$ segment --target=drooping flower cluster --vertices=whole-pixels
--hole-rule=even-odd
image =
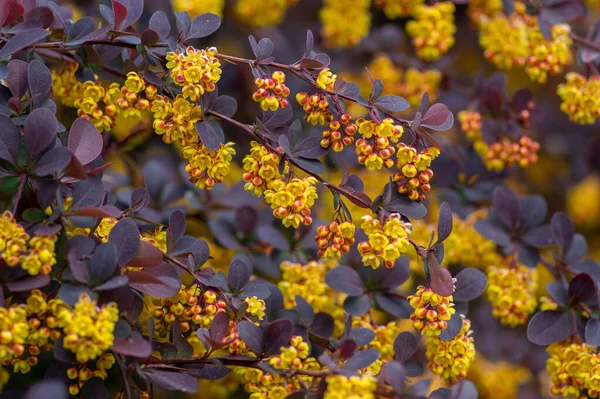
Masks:
[[[590,175],[569,189],[566,197],[567,203],[566,205],[569,216],[578,227],[594,229],[600,222],[600,177],[597,175]]]
[[[345,113],[340,116],[338,120],[332,121],[329,125],[329,129],[322,131],[322,139],[320,143],[323,148],[327,148],[331,147],[335,152],[341,152],[345,147],[350,146],[354,143],[354,136],[358,129],[357,125],[352,122],[352,115]]]
[[[186,146],[182,150],[185,159],[189,162],[185,169],[189,176],[189,180],[199,188],[210,190],[217,183],[222,183],[225,177],[228,175],[233,157],[236,153],[233,141],[220,145],[220,149],[216,151],[208,150],[201,142],[193,145]]]
[[[552,26],[551,38],[546,39],[539,28],[536,17],[527,14],[525,4],[521,2],[515,2],[515,11],[510,17],[500,13],[496,13],[490,18],[483,16],[479,19],[481,30],[480,43],[484,50],[485,57],[495,64],[498,68],[506,70],[524,66],[526,71],[532,80],[541,83],[545,83],[548,76],[560,73],[572,60],[571,49],[572,41],[570,37],[570,27],[565,24],[556,24]]]
[[[426,355],[429,360],[428,367],[434,373],[441,376],[447,384],[453,384],[466,377],[469,369],[475,358],[475,349],[474,340],[472,336],[471,322],[462,316],[462,328],[458,335],[449,341],[445,341],[436,336],[428,337],[426,344]]]
[[[26,341],[29,334],[30,327],[28,323],[26,309],[24,305],[16,305],[9,308],[0,307],[0,361],[3,364],[9,364],[14,357],[19,357],[24,354]]]
[[[254,316],[259,320],[263,320],[265,316],[266,305],[263,299],[259,299],[255,296],[247,297],[245,300],[248,306],[246,312],[252,316]]]
[[[366,120],[361,118],[356,121],[358,128],[358,132],[364,137],[356,140],[356,151],[358,162],[370,170],[379,170],[383,167],[390,168],[395,164],[392,158],[396,150],[391,144],[397,142],[402,137],[404,130],[402,126],[394,124],[394,121],[390,118],[385,118],[379,123],[373,120]]]
[[[215,56],[218,50],[214,47],[199,50],[189,45],[184,52],[176,51],[167,53],[166,58],[167,62],[166,66],[170,71],[170,76],[174,83],[182,87],[183,97],[193,102],[198,101],[200,97],[206,92],[211,92],[215,90],[216,84],[220,79],[222,72],[220,62]],[[176,113],[178,111],[174,104]]]
[[[501,257],[497,252],[495,243],[483,237],[475,230],[474,225],[476,221],[485,215],[483,210],[472,213],[465,221],[456,215],[453,216],[453,224],[452,233],[444,242],[444,264],[459,264],[464,266],[477,268],[486,270],[489,265],[499,264]]]
[[[354,241],[355,225],[349,221],[344,221],[340,223],[334,220],[328,225],[322,225],[317,228],[317,234],[315,238],[318,248],[319,246],[318,256],[321,258],[340,258],[342,254],[349,252]]]
[[[538,161],[538,153],[540,146],[538,142],[526,136],[522,136],[517,139],[509,137],[504,137],[497,141],[489,145],[483,141],[479,141],[473,144],[476,151],[482,159],[487,169],[492,171],[499,172],[514,165],[517,165],[522,168],[526,168]]]
[[[201,1],[189,0],[170,0],[174,10],[181,12],[186,11],[191,16],[189,17],[193,19],[205,13],[211,13],[222,17],[225,4],[225,0],[205,0]]]
[[[65,349],[72,351],[75,355],[78,362],[83,363],[95,359],[112,346],[114,339],[114,334],[115,324],[119,318],[119,313],[115,303],[110,303],[101,307],[86,294],[81,294],[73,309],[64,308],[59,311],[57,315],[57,319],[58,325],[62,328],[65,335],[63,344]]]
[[[396,213],[392,213],[385,220],[376,219],[371,215],[364,215],[362,218],[362,223],[361,227],[368,237],[368,241],[360,242],[357,247],[362,257],[362,262],[366,266],[376,269],[383,265],[389,268],[393,267],[395,262],[407,249],[409,245],[408,238],[411,232],[412,227],[410,223],[403,222],[400,215]]]
[[[538,142],[526,136],[516,138],[509,136],[499,137],[493,142],[489,143],[484,140],[482,132],[483,116],[478,112],[470,110],[463,110],[458,113],[458,118],[461,124],[461,128],[468,140],[472,142],[475,150],[484,163],[487,169],[492,171],[499,172],[514,165],[517,165],[522,168],[526,168],[537,162],[540,146]],[[518,121],[521,125],[526,126],[529,119],[529,111],[535,107],[534,103],[529,103],[527,109],[522,110],[518,116]]]
[[[493,308],[493,315],[500,320],[502,324],[513,327],[525,324],[531,314],[535,311],[537,304],[535,293],[537,286],[537,275],[536,270],[522,265],[517,265],[514,267],[501,267],[491,266],[488,271],[487,275],[488,279],[487,297]]]
[[[502,0],[473,0],[468,3],[467,13],[472,23],[478,27],[479,27],[493,17],[503,12],[504,6]]]
[[[332,374],[326,378],[327,388],[324,394],[324,399],[347,399],[352,398],[375,399],[375,391],[377,387],[377,379],[371,375],[358,375],[347,377],[343,375],[338,375]]]
[[[273,214],[276,218],[281,219],[284,226],[298,228],[300,224],[309,225],[312,223],[311,211],[310,209],[314,204],[318,196],[316,188],[317,179],[311,176],[302,178],[293,178],[287,183],[282,180],[276,180],[272,182],[271,187],[264,192],[265,201],[269,204],[273,210]]]
[[[600,394],[600,354],[597,353],[596,347],[569,339],[565,341],[554,343],[547,347],[547,351],[550,356],[546,363],[546,369],[550,374],[550,378],[552,385],[550,390],[553,395],[561,395],[566,399],[573,398],[598,397]]]
[[[600,75],[593,75],[587,78],[575,72],[570,72],[566,74],[566,82],[562,84],[558,85],[557,92],[562,101],[560,107],[562,111],[568,115],[571,121],[582,125],[589,124],[593,124],[600,115]]]
[[[297,93],[296,98],[297,102],[302,106],[305,113],[304,118],[305,121],[314,125],[319,124],[324,125],[333,121],[333,115],[331,111],[325,94],[320,91],[311,95],[305,92],[301,92]],[[320,89],[330,91],[334,90],[334,85],[338,75],[332,73],[329,68],[324,68],[319,73],[315,82],[316,86]]]
[[[363,38],[367,36],[371,25],[370,0],[325,0],[323,6],[319,12],[319,16],[322,26],[321,30],[324,40],[325,47],[335,48],[334,47],[340,48],[353,47],[360,43]]]
[[[455,7],[453,3],[449,1],[442,1],[431,6],[421,5],[416,8],[413,21],[409,21],[406,25],[406,31],[412,38],[412,42],[416,49],[417,56],[428,62],[436,61],[453,46],[455,41],[454,36],[456,30],[456,26],[454,22],[454,15]]]
[[[275,182],[279,181],[284,177],[279,171],[280,159],[278,155],[271,152],[265,147],[252,140],[251,145],[250,153],[243,158],[243,167],[245,172],[242,177],[245,182],[245,190],[252,192],[253,195],[259,196],[265,191],[274,187]],[[286,163],[284,173],[286,173],[288,168]]]
[[[286,98],[290,95],[290,90],[284,83],[286,78],[284,73],[280,71],[274,71],[270,77],[256,78],[254,82],[257,88],[257,89],[252,96],[253,100],[259,104],[262,110],[266,111],[268,110],[275,111],[280,108],[283,109],[287,107],[288,103]]]
[[[383,9],[383,11],[387,18],[391,19],[395,19],[407,17],[412,16],[417,8],[424,3],[424,0],[375,0],[375,5],[378,7]]]
[[[226,303],[222,300],[217,298],[216,294],[212,291],[208,290],[202,293],[196,284],[189,287],[182,285],[179,293],[172,297],[167,299],[160,299],[145,295],[144,300],[150,314],[155,320],[154,338],[161,340],[168,339],[171,329],[172,324],[177,321],[180,323],[180,332],[185,333],[191,330],[195,332],[198,327],[209,328],[215,315],[226,310]]]
[[[157,88],[152,85],[146,85],[145,81],[143,76],[135,72],[128,72],[126,80],[121,90],[122,97],[115,101],[125,118],[131,118],[138,121],[142,116],[141,111],[145,111],[150,110],[150,102],[156,98],[157,92]],[[108,90],[107,95],[112,95],[116,97],[117,93],[113,91],[119,87],[112,84]]]
[[[246,25],[253,27],[261,27],[274,26],[280,24],[284,19],[287,8],[295,3],[297,0],[272,0],[268,1],[262,0],[237,0],[234,7],[234,12],[239,21]]]
[[[282,398],[286,397],[292,393],[301,389],[302,385],[309,386],[315,377],[297,374],[291,377],[282,374],[268,373],[260,369],[244,368],[240,367],[235,369],[236,376],[244,385],[245,391],[250,394],[250,398]],[[309,357],[309,345],[299,336],[293,336],[290,340],[289,346],[281,347],[281,353],[268,359],[268,364],[276,370],[311,370],[315,371],[320,370],[321,366],[314,357]]]
[[[69,386],[69,393],[74,396],[79,394],[84,384],[92,378],[99,378],[104,381],[107,377],[107,370],[111,369],[116,361],[112,353],[106,353],[98,358],[95,363],[93,368],[88,367],[86,364],[78,364],[68,369],[66,374],[69,379],[74,381]]]
[[[54,252],[57,236],[53,235],[47,236],[37,236],[31,237],[20,224],[19,225],[10,211],[4,211],[0,217],[0,250],[1,256],[8,266],[13,267],[20,265],[20,267],[31,275],[45,274],[49,274],[56,263],[55,253]]]
[[[410,317],[416,330],[429,337],[435,337],[439,336],[441,332],[447,328],[447,323],[455,312],[453,300],[453,296],[442,296],[436,293],[430,288],[419,285],[417,289],[416,293],[407,298],[414,311]]]
[[[166,143],[178,142],[183,146],[195,144],[199,141],[198,134],[195,127],[196,122],[202,119],[202,111],[200,106],[185,99],[183,95],[178,95],[172,102],[167,96],[157,95],[150,106],[153,113],[153,128],[158,135],[162,136],[162,140]]]
[[[393,179],[397,184],[397,189],[399,193],[408,195],[411,200],[418,201],[423,201],[425,198],[425,194],[431,190],[430,180],[433,176],[433,171],[430,169],[431,163],[440,153],[439,149],[435,147],[428,147],[424,149],[418,154],[415,148],[408,146],[403,143],[399,143],[398,148],[396,167],[401,170],[393,175]]]

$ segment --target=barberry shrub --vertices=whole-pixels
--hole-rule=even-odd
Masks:
[[[492,1],[326,0],[318,8],[295,0],[173,1],[171,11],[158,10],[159,2],[114,0],[109,4],[0,0],[0,398],[67,398],[234,397],[267,398],[529,398],[533,397],[594,398],[600,396],[600,328],[598,244],[600,236],[600,141],[582,125],[594,125],[600,114],[600,31],[589,19],[600,12],[594,0]],[[321,23],[315,36],[303,17]],[[352,48],[331,57],[322,48]],[[236,39],[250,29],[247,45]]]

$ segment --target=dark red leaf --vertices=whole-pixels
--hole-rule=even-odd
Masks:
[[[453,285],[454,287],[452,276],[449,271],[445,268],[440,266],[434,254],[430,253],[427,257],[427,262],[429,266],[431,274],[431,287],[434,292],[442,296],[449,296],[453,294]]]
[[[118,30],[121,28],[121,24],[124,22],[128,15],[128,11],[126,7],[121,3],[115,0],[112,0],[112,4],[114,16],[114,30]]]
[[[153,30],[149,29],[147,29],[142,33],[141,37],[141,41],[144,46],[152,46],[158,42],[160,38],[159,37],[158,33]]]
[[[49,275],[44,275],[40,274],[35,276],[27,276],[20,279],[7,282],[6,286],[10,292],[22,292],[29,291],[33,289],[38,289],[46,286],[50,283],[51,279]]]
[[[143,339],[139,338],[129,338],[125,339],[119,338],[115,338],[114,342],[110,349],[111,351],[116,352],[123,355],[128,356],[145,359],[151,356],[152,351],[152,347],[149,342]]]
[[[24,9],[22,5],[18,1],[12,0],[3,0],[0,4],[0,18],[1,26],[3,27],[12,23],[18,20],[24,13]]]
[[[0,159],[2,159],[12,163],[16,163],[20,139],[21,138],[20,133],[17,127],[14,123],[8,116],[0,114],[0,130],[3,134],[0,134]]]
[[[254,324],[248,321],[243,320],[238,323],[238,329],[239,335],[242,340],[256,355],[260,355],[262,353],[264,344],[264,333],[262,329]]]
[[[117,266],[124,266],[130,262],[137,254],[140,248],[140,234],[139,229],[135,221],[130,218],[124,218],[116,223],[110,232],[108,241],[114,243],[117,249],[118,256],[117,261]]]
[[[27,156],[29,160],[34,158],[53,143],[56,139],[56,135],[58,126],[55,114],[45,108],[37,108],[30,114],[25,121],[24,128],[24,140]]]
[[[103,146],[103,139],[101,134],[89,120],[84,118],[78,118],[72,125],[69,134],[68,143],[68,147],[83,165],[89,164],[101,154]]]
[[[27,21],[38,21],[41,23],[41,27],[45,29],[49,28],[54,22],[54,14],[52,10],[48,7],[44,6],[40,6],[32,9],[28,11],[25,15],[24,20]]]
[[[571,306],[580,302],[585,302],[589,300],[597,294],[596,284],[590,275],[585,273],[580,273],[575,276],[571,281],[569,285],[568,292],[569,296],[571,299]]]
[[[141,241],[138,252],[134,258],[128,262],[128,266],[145,267],[154,267],[159,266],[162,262],[163,258],[163,254],[160,250],[150,243],[145,241]]]
[[[16,59],[14,59],[9,62],[7,66],[8,70],[8,74],[7,79],[8,86],[13,96],[20,100],[28,89],[28,63],[24,61]]]
[[[181,372],[168,371],[160,370],[156,368],[144,368],[144,374],[150,381],[167,390],[184,392],[187,393],[195,393],[198,389],[198,382],[196,378]]]
[[[418,341],[416,337],[411,333],[406,331],[401,333],[395,338],[393,346],[395,355],[395,359],[402,363],[406,362],[416,351],[418,346]]]

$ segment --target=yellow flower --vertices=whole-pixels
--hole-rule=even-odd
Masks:
[[[535,294],[537,287],[537,274],[535,269],[520,265],[513,267],[490,267],[488,271],[488,286],[486,292],[488,299],[493,307],[493,315],[499,319],[502,324],[512,327],[525,324],[527,322],[529,315],[535,311],[537,304]]]
[[[454,15],[455,7],[453,3],[448,1],[445,1],[436,3],[432,6],[421,5],[416,8],[413,21],[409,21],[406,25],[406,32],[413,38],[412,42],[415,47],[419,57],[428,62],[436,61],[440,56],[448,51],[454,44],[454,36],[456,29],[454,22]]]
[[[255,296],[250,297],[246,297],[245,301],[248,305],[246,312],[253,316],[257,316],[258,320],[263,320],[265,314],[266,306],[264,300],[259,299]]]
[[[407,298],[414,311],[410,317],[416,330],[422,334],[431,337],[435,337],[439,336],[441,332],[447,328],[447,322],[455,312],[453,300],[453,296],[442,296],[436,293],[430,288],[426,288],[421,285],[417,287],[416,293]]]
[[[343,48],[352,47],[358,45],[362,39],[368,35],[371,23],[370,0],[325,0],[323,6],[319,12],[319,16],[322,26],[321,30],[326,47],[336,47]]]

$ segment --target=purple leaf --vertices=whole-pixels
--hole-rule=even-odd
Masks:
[[[29,291],[33,289],[38,289],[47,286],[51,280],[49,275],[44,275],[40,274],[35,276],[27,276],[20,279],[6,282],[6,286],[10,292],[22,292]]]
[[[68,148],[73,152],[80,162],[84,165],[88,164],[98,157],[101,153],[103,148],[103,139],[101,134],[91,122],[84,118],[79,118],[72,124],[68,139]]]
[[[350,337],[356,342],[357,346],[365,346],[372,342],[376,335],[374,331],[370,329],[361,327],[354,327],[350,332]]]
[[[407,100],[399,96],[393,95],[384,95],[386,96],[379,97],[375,103],[376,106],[381,109],[390,112],[401,112],[411,107]]]
[[[563,284],[557,281],[553,281],[546,286],[546,290],[552,299],[560,306],[567,306],[569,299],[569,295],[567,290]]]
[[[220,341],[226,336],[229,326],[229,318],[226,312],[218,312],[214,317],[211,325],[210,332],[211,338],[216,341]]]
[[[457,312],[452,315],[450,319],[447,323],[447,328],[440,333],[439,338],[444,341],[449,341],[455,338],[460,332],[462,328],[463,324],[463,319],[460,314]]]
[[[24,7],[17,1],[11,0],[3,1],[0,7],[0,26],[3,27],[12,23],[16,21],[23,15],[24,11]]]
[[[129,205],[131,209],[135,212],[140,210],[148,206],[151,200],[150,195],[148,191],[145,187],[139,187],[132,191]]]
[[[258,227],[257,232],[257,236],[261,241],[270,245],[279,250],[284,251],[289,251],[290,247],[288,240],[285,235],[272,225],[263,225]]]
[[[54,22],[54,15],[52,11],[49,7],[43,6],[39,6],[33,8],[26,13],[24,17],[24,21],[33,22],[38,22],[42,28],[46,29],[50,27]]]
[[[196,378],[181,372],[165,371],[154,368],[144,368],[144,374],[150,381],[167,390],[184,392],[185,393],[195,393],[198,389],[198,383]]]
[[[360,370],[367,367],[373,363],[379,358],[380,352],[374,349],[364,349],[366,350],[359,351],[355,353],[345,363],[342,368],[349,371],[355,371]]]
[[[271,322],[268,326],[267,325],[264,343],[264,352],[268,355],[272,355],[280,353],[280,348],[283,347],[288,346],[294,330],[294,327],[291,321],[282,319]]]
[[[449,129],[453,126],[454,122],[454,118],[452,113],[451,113],[446,105],[439,103],[437,103],[432,105],[422,117],[421,122],[421,126],[429,128],[433,130],[444,131]]]
[[[130,286],[146,294],[161,298],[169,298],[177,294],[181,287],[181,281],[174,269],[169,265],[164,262],[161,266],[142,271],[133,271],[126,273],[130,281]]]
[[[110,349],[111,351],[116,352],[122,355],[145,359],[151,356],[152,351],[152,347],[149,342],[141,338],[129,338],[125,339],[119,338],[115,338],[114,342]]]
[[[92,256],[89,269],[91,279],[96,285],[105,281],[114,273],[117,266],[117,248],[115,244],[111,242],[107,242],[99,245],[95,250]]]
[[[143,33],[142,31],[141,40],[141,44],[145,46],[149,46],[150,47],[155,45],[159,40],[160,39],[158,33],[150,29],[146,29]]]
[[[317,159],[327,154],[327,149],[324,149],[320,144],[320,139],[316,137],[308,137],[295,146],[292,151],[294,156],[302,157],[309,159]]]
[[[393,346],[395,355],[395,359],[402,363],[406,362],[416,351],[418,346],[418,341],[412,333],[405,331],[396,336]]]
[[[67,258],[70,270],[74,278],[79,282],[85,284],[89,284],[89,276],[87,267],[85,263],[80,259],[82,255],[78,249],[74,248],[68,252]]]
[[[389,314],[398,318],[408,318],[413,310],[408,301],[402,298],[386,295],[378,292],[375,296],[376,302],[379,307]]]
[[[163,254],[160,250],[150,243],[142,240],[139,245],[139,249],[136,255],[133,259],[128,262],[128,265],[132,266],[143,267],[147,268],[154,267],[161,265],[163,258]]]
[[[123,287],[129,284],[129,278],[125,275],[118,275],[95,287],[95,291],[108,291]]]
[[[71,160],[71,152],[66,148],[62,147],[58,147],[50,150],[44,154],[36,164],[32,172],[38,176],[45,176],[56,173],[67,167]]]
[[[311,332],[312,332],[321,337],[329,338],[333,334],[334,328],[334,321],[331,315],[323,312],[318,312],[315,316],[315,318],[311,327]]]
[[[23,399],[43,399],[47,398],[58,399],[66,399],[70,397],[68,392],[67,385],[63,382],[57,379],[43,379],[32,386],[23,397]],[[10,395],[8,391],[6,395]]]
[[[234,259],[229,266],[228,275],[228,283],[232,291],[236,292],[241,290],[248,282],[250,278],[252,273],[252,269],[249,265],[242,261],[238,259]]]
[[[346,312],[355,316],[361,316],[367,313],[371,306],[371,298],[367,295],[364,294],[359,296],[349,296],[344,300],[343,307]]]
[[[448,238],[452,231],[453,223],[452,212],[447,202],[443,202],[440,207],[439,213],[438,224],[438,235],[437,242],[441,242]]]
[[[150,19],[149,24],[149,28],[157,32],[160,39],[164,39],[169,35],[171,30],[171,26],[169,20],[167,16],[164,12],[159,10],[154,13]]]
[[[185,234],[186,227],[186,223],[185,214],[180,210],[174,210],[169,217],[169,229],[172,234],[174,239],[176,240]]]
[[[520,219],[520,206],[518,198],[514,192],[503,186],[498,186],[493,192],[493,204],[492,209],[496,217],[507,227],[511,229],[515,229],[518,227]]]
[[[392,289],[397,287],[404,283],[410,276],[410,261],[408,257],[402,256],[396,260],[394,267],[390,268],[382,267],[377,270],[377,286],[386,289]]]
[[[325,280],[329,286],[337,291],[354,296],[358,296],[362,294],[364,290],[364,285],[358,273],[350,267],[346,266],[339,266],[330,270],[327,274]]]
[[[7,41],[2,49],[0,49],[0,59],[6,58],[31,45],[42,41],[49,36],[49,32],[47,30],[40,28],[34,28],[24,31],[20,32]]]
[[[207,243],[201,239],[197,239],[192,246],[192,256],[194,257],[194,261],[196,264],[197,269],[209,260],[210,254],[210,249]]]
[[[533,316],[529,322],[527,330],[527,337],[532,343],[543,346],[546,346],[556,342],[562,341],[567,338],[572,334],[573,330],[571,315],[569,312],[545,311],[540,311]]]
[[[212,104],[211,110],[220,114],[230,117],[236,113],[237,109],[237,102],[232,96],[223,95],[218,97],[213,105]]]
[[[356,342],[353,338],[346,338],[342,340],[341,340],[339,344],[339,353],[341,358],[343,359],[347,359],[349,358],[355,353],[358,346]]]
[[[8,161],[12,163],[16,163],[20,138],[19,130],[12,120],[8,116],[0,114],[0,130],[3,134],[0,134],[0,159]]]
[[[321,69],[325,68],[325,66],[321,61],[310,58],[304,57],[299,61],[298,66],[299,68],[312,69]]]
[[[240,338],[255,354],[259,355],[262,353],[264,344],[264,333],[262,329],[251,322],[243,320],[238,323],[238,331]]]
[[[476,221],[474,226],[477,232],[485,238],[501,246],[506,246],[510,244],[510,236],[501,228],[493,224],[487,219],[481,219]]]
[[[18,99],[21,99],[26,92],[28,88],[28,63],[24,61],[16,59],[14,59],[9,62],[7,66],[8,70],[7,83],[12,95]]]
[[[525,243],[535,248],[542,248],[552,246],[554,245],[554,242],[551,230],[551,226],[546,224],[547,225],[538,226],[531,229],[521,236],[520,239]]]
[[[109,31],[113,29],[111,25],[106,25],[96,30],[93,30],[89,33],[83,36],[69,42],[65,42],[65,46],[70,47],[78,46],[93,40],[97,40],[102,38],[106,36]]]
[[[200,138],[205,147],[210,150],[214,151],[218,151],[223,141],[222,131],[216,122],[209,120],[207,121],[200,121],[196,123],[196,128]]]
[[[197,17],[192,21],[189,33],[185,38],[186,41],[191,39],[198,38],[202,38],[210,35],[220,28],[221,24],[221,19],[217,15],[210,13],[206,13]]]
[[[121,27],[123,29],[128,27],[132,25],[138,21],[143,14],[144,6],[144,0],[125,0],[124,4],[127,8],[127,14],[125,19]]]
[[[590,275],[585,273],[580,273],[575,276],[571,281],[569,285],[568,292],[570,299],[571,297],[570,304],[573,305],[582,302],[586,302],[592,298],[597,294],[596,284]]]
[[[38,103],[47,97],[52,89],[52,77],[49,69],[41,62],[37,60],[33,60],[29,65],[27,74],[29,89],[35,103]]]
[[[455,291],[453,294],[454,301],[464,301],[464,302],[473,300],[483,294],[487,286],[487,279],[485,273],[473,268],[464,269],[456,275],[456,286]]]
[[[30,160],[34,158],[55,141],[58,126],[56,117],[52,112],[45,108],[37,108],[26,118],[24,126],[24,141],[28,159]]]
[[[97,176],[90,175],[87,180],[76,183],[73,195],[73,202],[70,210],[74,210],[79,209],[85,206],[96,206],[100,204],[104,197],[104,186],[101,180]]]
[[[429,266],[431,274],[431,287],[434,292],[442,296],[449,296],[453,294],[453,280],[451,275],[449,271],[445,268],[440,266],[438,261],[433,253],[429,253],[427,256],[427,263]]]
[[[140,246],[140,236],[139,229],[135,221],[130,218],[123,218],[122,220],[118,221],[109,234],[109,241],[114,244],[117,251],[117,265],[121,267],[126,265],[135,257],[139,250]]]
[[[407,373],[405,367],[401,363],[397,361],[392,360],[383,365],[382,373],[389,382],[396,393],[400,393],[403,391]]]
[[[565,213],[561,211],[554,214],[551,221],[551,229],[553,238],[555,243],[560,247],[563,254],[568,252],[574,237],[575,233],[575,228],[573,224],[569,218]]]
[[[600,346],[600,321],[596,319],[591,319],[586,323],[585,334],[585,340],[588,345],[596,346],[596,347]]]

